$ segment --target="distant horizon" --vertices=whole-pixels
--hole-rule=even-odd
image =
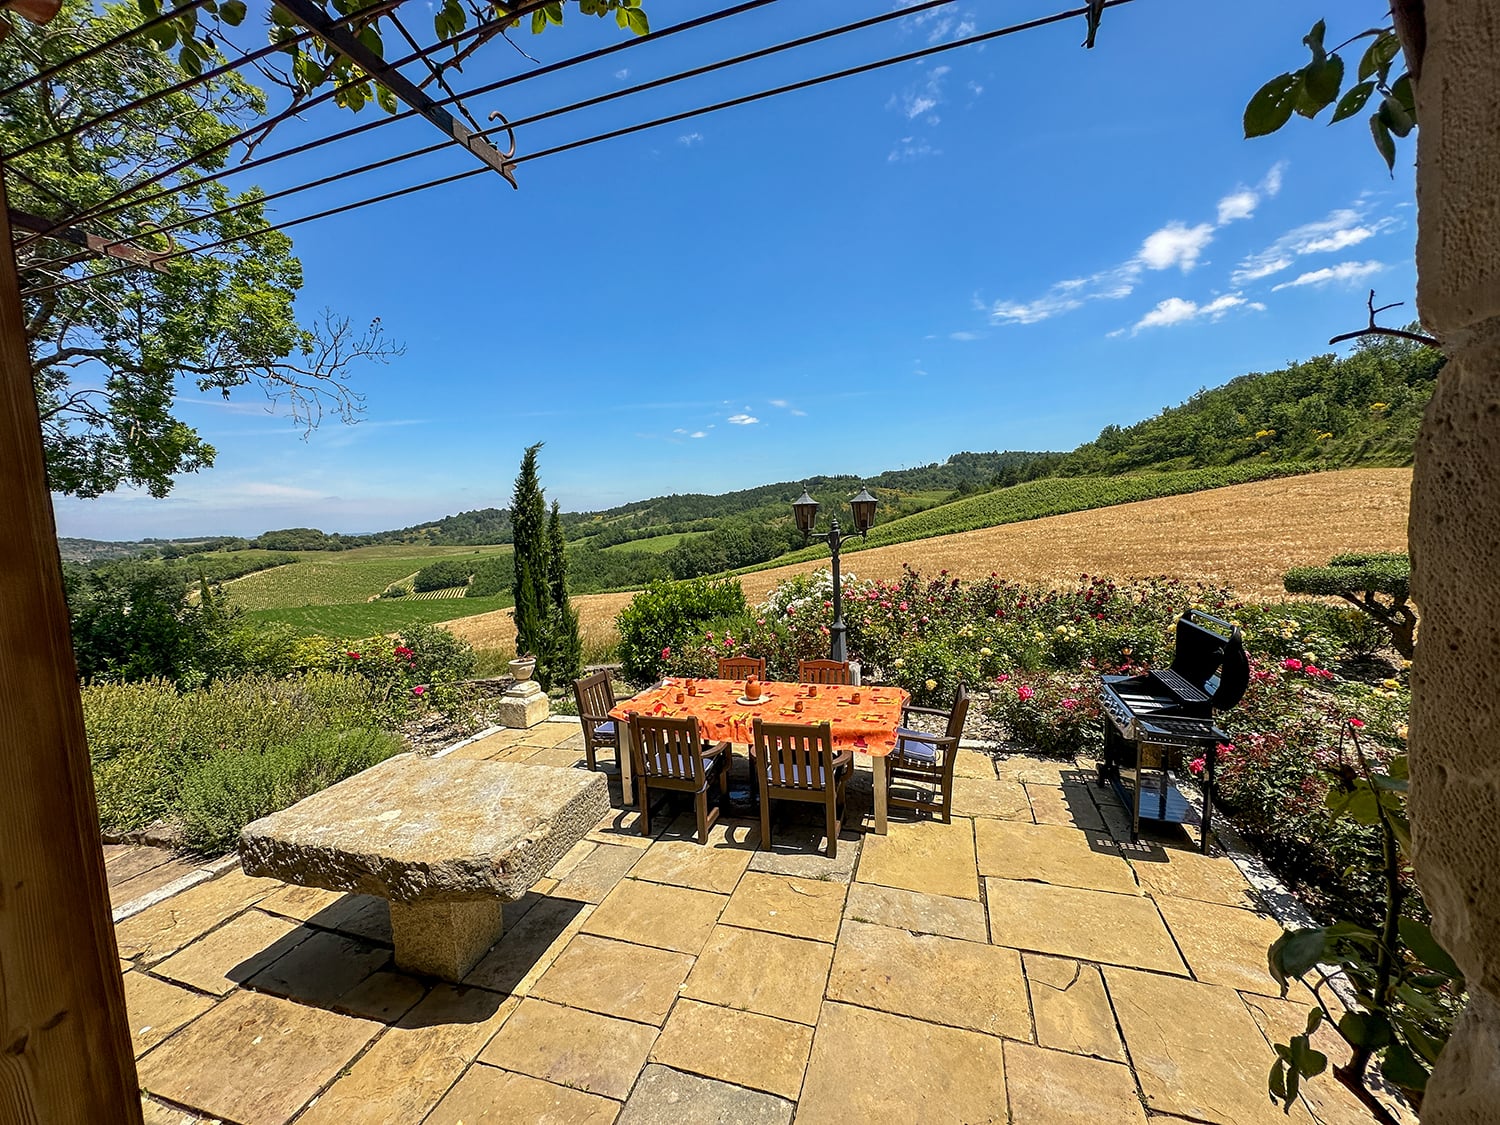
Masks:
[[[1243,105],[1267,78],[1301,64],[1311,13],[1293,0],[1227,8],[1180,0],[1108,9],[1094,50],[1081,50],[1082,19],[522,165],[519,192],[489,176],[298,228],[294,240],[307,277],[298,310],[308,320],[326,306],[360,324],[376,316],[406,354],[355,377],[367,414],[352,428],[330,421],[308,438],[248,386],[226,401],[185,388],[177,409],[219,452],[215,467],[180,479],[166,500],[129,490],[93,500],[55,498],[59,535],[108,541],[253,534],[290,526],[363,535],[506,503],[524,447],[544,440],[540,471],[548,496],[570,511],[592,511],[671,492],[716,493],[819,475],[861,475],[942,461],[957,450],[1066,450],[1239,376],[1330,351],[1329,337],[1364,324],[1366,291],[1406,304],[1389,323],[1413,318],[1413,179],[1408,146],[1390,177],[1361,122],[1294,121],[1271,138],[1242,139]],[[964,2],[521,131],[522,152],[1043,14],[1036,0],[1003,14]],[[836,17],[813,5],[757,12],[621,54],[617,62],[523,84],[475,110],[527,114],[886,9],[882,0]],[[430,143],[431,126],[417,119],[317,151],[297,171],[304,180]],[[525,45],[543,62],[618,40],[612,21],[575,20]],[[529,66],[514,53],[488,52],[464,68],[474,85]],[[1334,41],[1383,19],[1380,0],[1363,0],[1335,14]],[[347,115],[316,113],[288,125],[279,145],[348,126]],[[690,0],[646,0],[655,28],[701,13]],[[280,217],[345,201],[353,190],[335,181]],[[291,184],[275,164],[231,182],[276,191]],[[463,170],[462,152],[425,157],[420,176]],[[360,192],[412,183],[411,172],[361,178]]]

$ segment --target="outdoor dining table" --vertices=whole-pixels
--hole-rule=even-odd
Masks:
[[[627,804],[634,803],[632,747],[629,730],[629,715],[633,712],[646,717],[696,718],[702,739],[748,745],[753,742],[752,722],[756,717],[768,722],[814,724],[830,721],[834,748],[869,755],[872,763],[875,813],[874,833],[884,835],[887,830],[887,773],[884,760],[896,747],[896,730],[910,695],[898,687],[819,685],[763,681],[760,701],[744,703],[745,680],[668,678],[616,706],[609,715],[619,724],[623,797]],[[809,687],[815,687],[816,695],[809,696]]]

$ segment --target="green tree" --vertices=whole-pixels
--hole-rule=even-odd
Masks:
[[[534,655],[537,660],[535,678],[543,688],[551,687],[551,590],[549,578],[550,548],[547,535],[545,502],[538,475],[537,458],[542,442],[526,448],[514,486],[511,508],[513,531],[513,593],[517,656]]]
[[[304,327],[294,313],[303,270],[285,234],[233,240],[266,225],[258,188],[237,195],[214,183],[163,194],[143,191],[126,209],[86,226],[93,233],[160,253],[231,240],[213,253],[175,258],[158,271],[144,268],[115,274],[120,261],[79,253],[73,244],[22,231],[17,256],[51,486],[58,491],[93,497],[130,484],[162,497],[172,489],[172,476],[212,466],[216,451],[173,413],[177,394],[186,386],[227,396],[236,388],[257,384],[283,412],[310,428],[327,412],[352,421],[361,404],[347,380],[362,360],[382,361],[401,351],[383,336],[378,320],[363,332],[332,312]],[[263,93],[233,72],[140,106],[110,125],[90,128],[61,144],[49,139],[98,116],[101,108],[137,102],[183,81],[185,69],[148,36],[137,36],[34,84],[0,110],[0,149],[6,152],[11,207],[48,219],[79,214],[154,176],[167,174],[160,187],[172,188],[226,163],[228,150],[192,161],[182,173],[168,174],[173,165],[210,150],[264,115]],[[110,4],[96,10],[85,0],[66,0],[59,15],[45,26],[18,19],[0,56],[0,84],[9,85],[75,56],[81,45],[103,41],[141,23],[136,5]],[[237,23],[245,7],[230,0],[220,7],[221,21]],[[236,203],[250,204],[231,214],[208,218],[208,213]]]
[[[1293,568],[1284,577],[1284,587],[1291,593],[1338,597],[1350,602],[1378,622],[1389,632],[1392,645],[1407,660],[1413,657],[1417,616],[1410,602],[1410,560],[1405,553],[1339,554],[1325,566]]]
[[[577,678],[582,670],[582,645],[577,611],[571,606],[567,586],[567,544],[558,501],[553,501],[548,528],[550,591],[551,595],[552,657],[549,673],[555,681],[563,682]]]

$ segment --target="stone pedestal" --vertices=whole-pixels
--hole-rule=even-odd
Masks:
[[[526,680],[515,684],[503,694],[498,706],[497,719],[501,725],[511,728],[531,728],[550,716],[550,701],[535,680]]]
[[[407,904],[390,902],[390,911],[396,967],[403,971],[431,976],[450,981],[460,981],[501,937],[503,930],[503,903],[497,899]]]

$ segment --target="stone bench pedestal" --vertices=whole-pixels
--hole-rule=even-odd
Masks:
[[[496,717],[499,724],[509,728],[528,729],[544,721],[550,714],[550,704],[547,696],[536,681],[527,679],[516,683],[504,692],[497,707]]]
[[[504,902],[517,900],[609,811],[608,789],[602,774],[566,768],[421,757],[404,753],[244,828],[238,846],[244,873],[330,890],[375,895],[389,900],[397,967],[406,971],[458,982],[502,935]]]

